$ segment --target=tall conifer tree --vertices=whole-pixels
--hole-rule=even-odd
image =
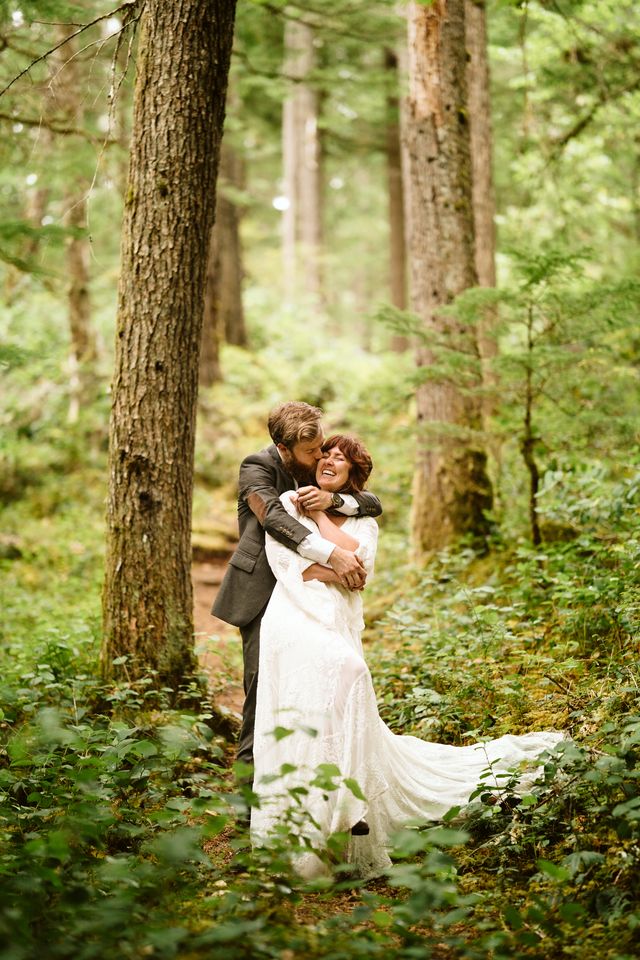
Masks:
[[[407,127],[409,159],[411,286],[412,307],[422,320],[426,339],[418,346],[417,361],[422,381],[417,390],[419,444],[414,494],[413,539],[417,553],[437,548],[466,533],[480,538],[488,532],[485,512],[492,504],[491,486],[486,473],[486,456],[477,439],[481,430],[480,365],[473,329],[441,311],[462,291],[477,284],[475,263],[469,121],[466,89],[464,0],[436,0],[430,6],[413,2],[408,12],[409,44],[409,98]]]
[[[176,686],[193,665],[192,591],[190,576],[194,430],[206,260],[215,202],[215,188],[235,12],[235,0],[146,0],[139,40],[129,178],[122,234],[122,259],[116,338],[116,356],[110,436],[110,474],[106,576],[104,591],[104,669],[112,673],[114,659],[129,655],[128,676],[155,669],[159,683]]]
[[[286,301],[293,304],[301,291],[307,291],[317,302],[322,299],[321,252],[322,228],[321,218],[322,194],[320,144],[318,126],[319,101],[318,92],[308,80],[316,64],[313,29],[304,22],[288,19],[285,25],[285,73],[295,81],[283,105],[283,159],[285,190],[288,202],[283,219],[283,256],[285,295]]]
[[[465,0],[465,27],[467,54],[467,78],[471,147],[475,244],[475,262],[479,286],[492,287],[496,286],[496,263],[495,194],[493,172],[493,146],[489,63],[487,47],[487,19],[486,0]],[[497,319],[495,309],[486,308],[478,324],[478,346],[483,365],[483,381],[485,389],[483,408],[486,417],[494,411],[497,385],[491,362],[498,352],[495,328]]]

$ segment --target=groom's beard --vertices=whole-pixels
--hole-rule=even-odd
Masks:
[[[315,484],[315,469],[307,466],[297,461],[290,453],[288,461],[284,463],[287,470],[300,486],[306,485]]]

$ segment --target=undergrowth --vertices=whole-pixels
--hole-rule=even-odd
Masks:
[[[419,572],[400,566],[398,550],[383,557],[369,609],[386,610],[368,629],[369,658],[383,715],[394,731],[455,744],[540,729],[564,730],[570,739],[545,764],[545,776],[523,800],[509,791],[503,804],[489,804],[481,789],[466,815],[433,827],[409,829],[397,838],[390,876],[366,884],[353,879],[336,854],[330,877],[305,886],[291,868],[297,837],[286,832],[272,848],[252,853],[238,821],[248,798],[232,786],[232,748],[215,734],[207,701],[194,708],[194,689],[185,688],[183,705],[169,707],[168,691],[157,690],[153,676],[134,684],[103,685],[98,676],[102,488],[73,473],[12,505],[7,526],[13,551],[0,561],[3,579],[0,789],[0,957],[4,960],[160,957],[285,958],[417,957],[571,957],[619,960],[637,955],[640,798],[638,794],[640,723],[637,644],[640,607],[639,477],[632,471],[610,483],[586,471],[547,483],[540,505],[564,536],[537,549],[496,543],[489,556],[478,558],[470,550],[440,555]]]
[[[564,730],[569,737],[558,757],[547,764],[546,779],[520,802],[472,807],[464,822],[470,838],[457,855],[459,890],[481,895],[460,948],[462,956],[537,957],[623,958],[636,956],[640,915],[639,857],[640,699],[638,648],[640,629],[640,475],[632,473],[605,490],[588,476],[570,492],[562,490],[546,507],[573,535],[534,551],[528,545],[498,550],[480,560],[470,552],[438,556],[373,630],[377,682],[383,715],[395,731],[453,743],[542,729]]]

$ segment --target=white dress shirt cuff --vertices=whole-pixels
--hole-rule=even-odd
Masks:
[[[300,555],[309,560],[320,564],[329,565],[329,557],[335,548],[336,544],[324,538],[318,533],[312,532],[298,544],[297,551]]]
[[[354,516],[358,514],[359,508],[358,502],[356,500],[352,495],[340,494],[344,501],[341,507],[336,508],[336,512],[349,516]]]

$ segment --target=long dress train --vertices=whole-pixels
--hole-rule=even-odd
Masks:
[[[322,848],[330,834],[349,830],[359,819],[367,818],[370,834],[350,840],[346,857],[362,877],[379,876],[391,863],[387,852],[390,835],[408,821],[436,821],[454,806],[464,806],[481,781],[498,790],[505,781],[499,775],[518,767],[520,793],[540,774],[539,756],[563,739],[562,733],[546,732],[504,736],[488,742],[458,747],[393,734],[379,716],[373,685],[363,654],[361,634],[363,628],[361,595],[333,584],[302,580],[302,572],[311,563],[267,535],[267,555],[277,582],[262,622],[254,747],[254,789],[260,798],[260,807],[252,809],[251,832],[253,844],[265,843],[278,826],[298,818],[297,833],[306,836],[315,848]],[[342,528],[361,543],[357,551],[371,577],[379,529],[373,518],[349,517]],[[323,874],[325,867],[314,854],[296,856],[296,870],[306,878]],[[286,509],[311,530],[318,530],[313,521],[297,512],[289,491],[280,497]],[[342,778],[334,777],[335,790],[316,776],[317,767],[329,779],[339,768]],[[492,768],[488,780],[480,777]]]

